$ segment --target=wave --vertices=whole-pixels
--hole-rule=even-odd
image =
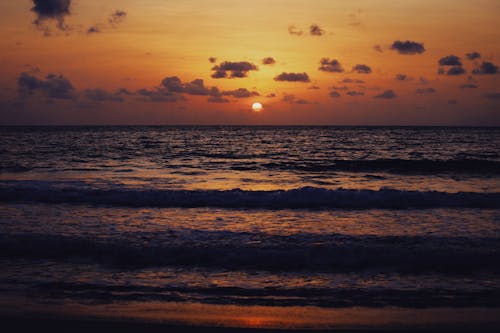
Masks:
[[[9,259],[20,258],[29,258],[59,260],[73,263],[82,261],[113,266],[134,268],[155,266],[192,267],[276,271],[284,272],[288,271],[351,272],[370,271],[416,273],[436,272],[457,273],[467,273],[472,271],[499,272],[500,252],[500,241],[496,238],[467,239],[459,237],[377,236],[364,236],[326,235],[318,239],[301,240],[295,236],[291,237],[267,236],[267,242],[248,241],[246,233],[229,233],[223,238],[199,231],[200,235],[195,239],[178,239],[173,235],[158,234],[156,238],[148,241],[139,236],[134,238],[124,236],[118,237],[72,236],[48,234],[20,233],[12,233],[0,235],[0,257]]]
[[[429,174],[442,173],[477,174],[500,175],[500,161],[481,159],[454,159],[446,160],[416,159],[373,159],[371,160],[316,160],[296,162],[278,162],[266,163],[261,166],[267,169],[290,170],[308,171],[310,172],[333,171],[360,172],[383,172],[401,174]]]
[[[140,189],[121,187],[117,185],[110,188],[93,188],[88,185],[80,186],[69,186],[65,183],[34,181],[2,181],[0,185],[0,202],[27,202],[60,204],[64,203],[73,204],[88,204],[133,207],[187,207],[249,208],[262,209],[399,209],[422,208],[500,208],[500,192],[490,193],[462,192],[455,193],[432,191],[409,191],[390,189],[371,190],[365,189],[358,190],[352,189],[332,189],[309,187],[288,190],[254,191],[237,189],[229,190],[174,190]]]

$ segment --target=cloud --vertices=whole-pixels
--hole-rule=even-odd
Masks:
[[[396,40],[398,41],[394,41],[390,48],[392,49],[390,50],[395,50],[400,54],[407,55],[411,55],[420,54],[425,52],[425,48],[423,43],[420,43],[408,40],[404,41]]]
[[[295,95],[291,94],[285,94],[282,100],[284,102],[291,104],[299,104],[303,105],[308,104],[315,104],[312,102],[308,101],[304,99],[298,98]]]
[[[475,51],[474,51],[470,53],[467,53],[466,55],[467,59],[472,60],[470,61],[477,59],[481,58],[481,57],[480,53],[479,53]]]
[[[318,69],[318,70],[326,72],[335,72],[339,73],[344,72],[344,70],[342,66],[338,60],[334,59],[330,60],[329,58],[322,58],[320,61],[320,65],[321,65]]]
[[[49,74],[43,79],[41,79],[32,74],[24,72],[19,75],[17,82],[19,95],[20,94],[24,96],[31,95],[38,93],[45,97],[53,99],[71,99],[75,98],[74,93],[74,88],[70,81],[61,75]]]
[[[205,96],[210,94],[210,90],[204,86],[204,81],[201,79],[196,79],[190,82],[184,83],[176,76],[171,77],[167,77],[161,81],[161,85],[165,88],[167,92],[174,93],[180,93],[192,95],[198,95]]]
[[[266,94],[266,98],[275,98],[276,96],[276,94],[275,93],[271,93],[267,95]]]
[[[207,99],[208,102],[213,103],[228,103],[231,102],[227,99],[220,96],[212,96]]]
[[[307,88],[310,90],[320,90],[321,88],[319,86],[313,85]]]
[[[33,22],[37,27],[44,29],[48,34],[48,30],[43,28],[43,23],[48,20],[53,20],[58,21],[56,25],[58,29],[63,30],[67,30],[68,27],[66,26],[64,21],[66,16],[70,15],[71,0],[32,0],[34,6],[30,9],[36,14],[36,18]]]
[[[267,65],[272,65],[276,63],[276,60],[274,58],[270,57],[266,57],[262,59],[262,64]]]
[[[208,60],[210,63],[215,63],[217,60],[217,58],[213,57],[209,57]]]
[[[260,94],[258,92],[254,91],[250,91],[245,88],[239,88],[239,89],[228,91],[226,91],[222,92],[222,95],[227,96],[231,96],[237,98],[247,98],[256,96],[260,96]]]
[[[183,96],[179,94],[175,94],[167,91],[163,89],[158,89],[158,88],[154,90],[144,89],[139,89],[136,93],[140,96],[146,97],[148,101],[155,102],[166,102],[173,103],[185,100],[184,96]]]
[[[94,89],[90,89],[84,90],[83,95],[88,99],[92,101],[99,102],[104,102],[108,101],[113,102],[123,102],[124,100],[120,95],[119,97],[120,92],[116,93],[112,93],[102,89],[98,88]]]
[[[364,94],[364,92],[352,91],[348,91],[346,94],[346,95],[354,97],[357,96],[363,96]]]
[[[346,78],[339,82],[342,83],[352,83],[361,84],[365,83],[365,81],[357,79],[354,79]]]
[[[332,86],[331,89],[334,90],[347,90],[350,89],[346,86],[339,86],[341,87],[336,86]]]
[[[88,28],[87,31],[88,34],[99,33],[101,32],[101,29],[99,27],[95,26],[92,26]]]
[[[431,88],[417,88],[416,91],[417,94],[432,94],[438,92],[435,89],[430,87]]]
[[[212,70],[214,72],[211,77],[214,78],[242,78],[247,77],[249,71],[257,71],[258,67],[254,64],[246,61],[236,62],[225,61],[213,67]]]
[[[443,68],[439,68],[438,73],[439,74],[445,74],[449,76],[456,76],[466,74],[466,70],[463,67],[459,66],[452,66],[454,67],[450,67],[447,71]]]
[[[462,89],[474,89],[479,88],[479,86],[475,84],[470,83],[468,84],[463,84],[459,86]]]
[[[488,98],[487,99],[500,101],[500,92],[495,92],[497,93],[488,93],[484,95],[484,98]]]
[[[409,77],[405,74],[396,74],[395,79],[399,81],[408,81],[409,79]]]
[[[362,64],[356,64],[352,69],[352,71],[362,74],[370,74],[372,71],[370,67],[366,65]]]
[[[310,79],[307,73],[303,72],[304,73],[292,73],[282,72],[282,73],[275,77],[274,80],[277,81],[299,82],[310,82]]]
[[[299,36],[303,35],[303,31],[302,30],[298,30],[294,25],[290,25],[288,28],[288,30],[289,34]]]
[[[330,92],[329,95],[332,98],[340,98],[341,96],[341,94],[336,91],[334,91],[334,90]]]
[[[315,36],[320,36],[324,35],[325,31],[318,25],[316,24],[312,24],[310,27],[310,35]]]
[[[397,98],[397,96],[394,92],[393,90],[387,90],[382,93],[378,95],[374,96],[374,98],[383,99],[392,99]]]
[[[439,60],[438,62],[440,66],[462,66],[462,63],[459,57],[454,55],[448,55],[450,56],[446,56],[440,59]]]
[[[376,45],[373,46],[373,49],[378,52],[383,53],[383,49],[382,49],[381,45],[376,44]]]
[[[498,67],[494,64],[490,62],[482,62],[482,64],[477,68],[472,71],[473,74],[480,75],[488,75],[497,74],[498,72]]]
[[[123,22],[127,15],[127,12],[126,12],[122,10],[117,10],[111,14],[108,20],[108,22],[112,25],[116,25]]]

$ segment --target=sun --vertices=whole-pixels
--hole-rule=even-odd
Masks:
[[[263,108],[262,104],[258,102],[255,102],[254,104],[253,102],[252,109],[254,112],[258,112],[262,110]]]

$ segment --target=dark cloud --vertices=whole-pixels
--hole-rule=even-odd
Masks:
[[[88,34],[99,33],[101,32],[101,29],[99,27],[95,26],[92,26],[88,28],[87,31]]]
[[[377,44],[378,45],[374,45],[373,48],[375,51],[382,53],[383,51],[382,47],[381,46]]]
[[[33,23],[41,28],[44,22],[48,20],[55,20],[57,23],[57,27],[61,30],[66,30],[67,28],[64,21],[66,16],[70,15],[71,0],[32,0],[34,6],[30,9],[36,14],[36,18]]]
[[[310,79],[307,73],[291,73],[283,72],[274,78],[275,81],[279,81],[298,82],[310,82]]]
[[[275,98],[276,96],[276,94],[275,93],[271,93],[265,96],[268,98]]]
[[[209,57],[208,60],[210,63],[215,63],[217,60],[217,58],[213,57]]]
[[[395,77],[396,80],[401,81],[407,81],[409,79],[407,75],[405,74],[397,74]]]
[[[220,96],[212,96],[207,99],[208,102],[213,103],[228,103],[231,102],[227,99]]]
[[[136,92],[140,96],[146,97],[148,101],[155,102],[166,102],[173,103],[185,100],[184,96],[180,95],[181,94],[176,94],[169,92],[164,89],[157,89],[153,90],[145,89],[141,89]]]
[[[334,90],[330,92],[329,95],[332,98],[340,98],[341,96],[341,94]]]
[[[408,40],[404,41],[397,40],[396,42],[395,40],[391,46],[391,50],[395,50],[400,54],[407,55],[411,55],[420,54],[426,51],[423,43],[420,43]]]
[[[438,64],[441,66],[462,66],[462,63],[459,57],[454,55],[449,55],[439,59]]]
[[[204,81],[201,79],[196,79],[190,82],[184,83],[177,77],[176,76],[172,77],[168,77],[162,80],[161,84],[165,88],[167,92],[172,93],[180,93],[192,95],[198,95],[205,96],[210,94],[210,90],[204,86]]]
[[[312,24],[310,27],[310,35],[315,36],[320,36],[324,35],[325,31],[318,25],[316,24]]]
[[[346,78],[339,82],[342,83],[350,83],[361,84],[365,83],[365,81],[357,79],[354,79]]]
[[[490,62],[482,62],[482,64],[477,68],[472,71],[473,74],[480,75],[486,75],[497,74],[498,72],[498,67],[494,64]]]
[[[357,96],[363,96],[364,94],[364,92],[352,91],[348,91],[346,94],[346,95],[354,97]]]
[[[417,90],[416,88],[416,93],[419,94],[431,94],[436,93],[436,90],[433,88],[418,88]]]
[[[322,89],[318,86],[313,85],[307,88],[310,90],[318,90]]]
[[[332,86],[331,89],[334,90],[347,90],[350,89],[346,86],[339,86],[341,87],[336,86]]]
[[[125,100],[117,93],[112,93],[102,89],[98,88],[94,89],[89,89],[84,91],[83,94],[86,98],[92,101],[99,102],[104,102],[108,101],[113,102],[122,102]]]
[[[242,78],[246,77],[249,71],[257,71],[258,67],[254,64],[246,61],[236,62],[225,61],[213,67],[212,70],[213,71],[212,78]]]
[[[290,25],[288,28],[288,30],[289,34],[299,36],[303,35],[303,31],[302,30],[298,30],[294,25]]]
[[[445,68],[440,68],[438,71],[439,74],[445,74],[449,76],[456,76],[466,74],[466,70],[463,67],[459,66],[454,66],[452,67],[451,67],[447,70],[443,69]]]
[[[483,97],[488,99],[500,101],[500,92],[495,92],[497,93],[488,93],[484,95],[485,96]]]
[[[468,53],[466,55],[467,59],[472,60],[478,59],[482,57],[481,56],[480,53],[479,53],[475,51],[474,52]]]
[[[329,58],[322,58],[320,61],[320,65],[322,65],[318,68],[320,71],[329,72],[336,72],[340,73],[345,71],[344,70],[342,66],[338,60],[334,59],[330,60]]]
[[[374,96],[374,98],[383,99],[393,99],[397,97],[393,90],[387,90],[382,93],[378,95]]]
[[[464,84],[460,85],[460,88],[463,89],[474,89],[479,88],[479,86],[475,84],[469,83],[468,84]]]
[[[274,58],[270,57],[267,57],[262,59],[262,64],[267,65],[272,65],[276,63],[276,60]]]
[[[295,95],[291,94],[285,94],[282,100],[284,102],[292,104],[303,104],[301,105],[310,104],[315,104],[312,102],[308,101],[304,99],[298,98]]]
[[[116,92],[116,94],[121,95],[133,95],[133,93],[127,89],[125,88],[119,88]]]
[[[260,94],[258,92],[254,91],[250,91],[245,88],[241,88],[234,90],[230,91],[226,91],[222,92],[222,95],[227,96],[231,96],[237,98],[247,98],[256,96],[260,96]]]
[[[74,88],[70,81],[61,75],[48,74],[44,79],[41,79],[32,74],[26,72],[22,72],[17,81],[19,93],[24,96],[29,95],[33,95],[38,93],[45,97],[53,99],[71,99],[75,98],[74,93]]]
[[[112,25],[116,25],[122,23],[125,18],[126,18],[127,14],[125,11],[121,10],[117,10],[111,14],[108,20],[108,22]]]
[[[366,65],[362,64],[356,64],[352,69],[352,71],[362,74],[370,74],[372,71],[370,67]]]

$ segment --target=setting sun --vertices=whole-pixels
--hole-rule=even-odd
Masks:
[[[258,102],[255,102],[254,104],[253,102],[252,109],[254,112],[258,112],[262,110],[263,108],[262,104]]]

